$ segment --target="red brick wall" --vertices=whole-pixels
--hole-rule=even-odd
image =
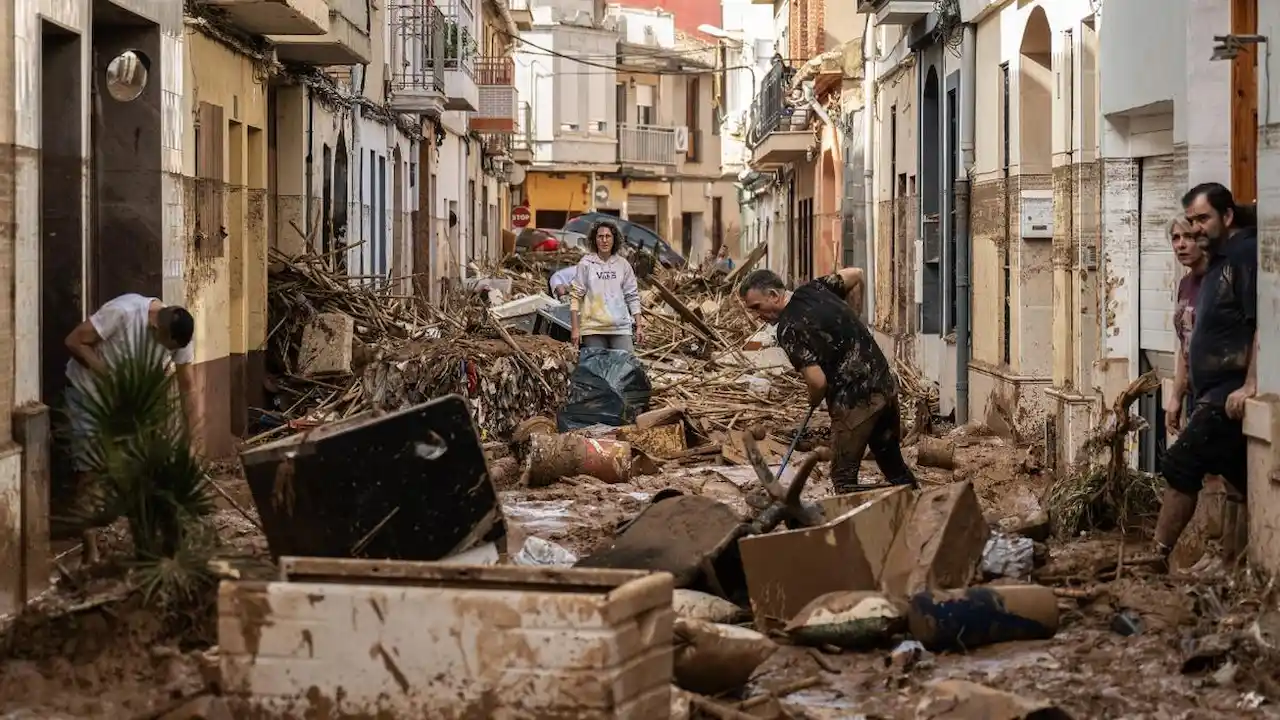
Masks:
[[[823,29],[825,18],[825,0],[791,0],[789,14],[789,27],[788,54],[792,65],[796,66],[826,51]]]

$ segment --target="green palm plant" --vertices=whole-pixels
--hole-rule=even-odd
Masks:
[[[211,544],[207,521],[215,508],[209,491],[208,468],[191,450],[190,433],[183,415],[174,377],[170,374],[165,355],[143,327],[129,334],[124,350],[107,359],[107,369],[94,375],[92,387],[70,395],[68,411],[79,419],[76,448],[88,474],[94,478],[83,497],[61,522],[80,528],[101,527],[122,516],[127,521],[134,546],[133,566],[142,574],[141,583],[149,598],[183,594],[203,576]]]

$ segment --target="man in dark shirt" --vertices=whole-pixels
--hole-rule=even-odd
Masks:
[[[863,291],[862,271],[853,267],[810,282],[789,293],[779,276],[768,270],[756,270],[747,276],[738,289],[746,308],[765,322],[776,323],[778,342],[806,383],[811,407],[817,407],[825,398],[832,421],[833,460],[831,470],[833,486],[838,494],[869,488],[858,484],[858,472],[868,447],[889,484],[915,486],[916,480],[901,455],[901,429],[897,381],[868,327],[860,319]]]
[[[1168,555],[1192,517],[1205,475],[1221,475],[1237,492],[1237,497],[1246,497],[1246,443],[1242,426],[1245,401],[1256,394],[1256,298],[1257,252],[1256,232],[1245,219],[1248,213],[1239,213],[1228,189],[1218,183],[1207,183],[1191,189],[1183,198],[1184,213],[1210,258],[1195,303],[1195,320],[1186,353],[1191,386],[1192,408],[1185,427],[1163,458],[1162,471],[1168,485],[1157,524],[1155,540],[1158,551]]]

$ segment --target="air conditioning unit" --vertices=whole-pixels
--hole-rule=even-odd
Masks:
[[[686,126],[680,126],[675,128],[674,136],[675,140],[675,149],[677,153],[684,153],[688,152],[689,146],[689,128]]]

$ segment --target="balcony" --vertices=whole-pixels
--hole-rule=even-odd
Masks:
[[[813,139],[812,133],[807,127],[807,109],[794,109],[787,101],[794,70],[781,63],[775,63],[762,80],[761,88],[752,105],[748,144],[752,151],[752,163],[757,169],[775,167],[803,159]]]
[[[479,109],[470,116],[470,128],[475,131],[486,132],[511,133],[515,131],[515,124],[517,104],[517,92],[514,86],[514,60],[510,57],[482,57],[475,60],[475,78],[478,89]]]
[[[618,139],[618,162],[624,165],[646,165],[675,166],[677,153],[676,128],[650,125],[619,124]]]
[[[876,18],[876,24],[886,26],[908,26],[924,18],[936,9],[937,3],[933,0],[859,0],[857,12],[865,14],[875,13]]]
[[[474,112],[479,109],[479,95],[474,66],[477,44],[475,37],[475,16],[470,0],[447,0],[440,5],[445,17],[443,63],[445,87],[445,110]]]
[[[220,9],[229,21],[241,30],[254,35],[323,35],[329,31],[329,6],[325,0],[206,0],[206,5]]]
[[[370,7],[365,0],[328,0],[328,32],[322,35],[290,34],[268,35],[268,39],[274,44],[279,61],[309,65],[322,66],[368,64],[372,58],[371,38],[366,29],[370,23]]]
[[[528,31],[533,29],[533,18],[530,4],[530,0],[500,0],[507,8],[518,29],[522,31]]]
[[[389,107],[397,112],[438,117],[445,107],[445,66],[444,62],[446,22],[443,12],[429,0],[401,1],[390,6],[389,39],[392,45],[392,62],[389,76],[390,88]]]
[[[528,164],[533,162],[533,110],[529,102],[518,101],[516,116],[516,129],[512,139],[512,158],[516,163]]]

